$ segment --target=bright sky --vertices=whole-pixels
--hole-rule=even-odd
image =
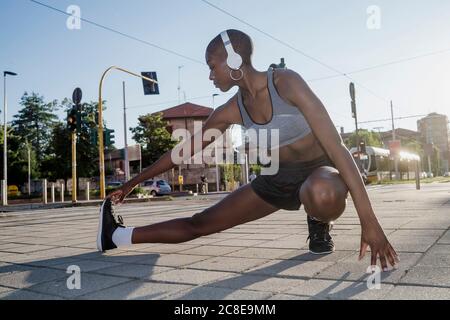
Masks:
[[[113,64],[134,71],[157,71],[161,95],[144,97],[141,79],[113,71],[107,78],[104,85],[104,95],[109,107],[105,114],[108,127],[116,129],[116,147],[123,147],[123,124],[122,81],[126,80],[127,94],[127,127],[135,126],[139,115],[165,109],[178,104],[178,70],[181,65],[181,100],[207,106],[212,105],[212,94],[219,93],[208,79],[209,70],[204,61],[204,50],[211,39],[225,29],[233,28],[242,30],[251,36],[255,44],[254,63],[257,70],[266,70],[268,66],[284,57],[288,68],[295,70],[303,76],[327,108],[336,126],[343,126],[346,132],[354,130],[354,121],[351,117],[348,85],[351,80],[343,76],[322,80],[313,79],[336,75],[336,71],[319,64],[315,59],[343,73],[436,52],[440,53],[348,75],[356,84],[358,115],[360,121],[390,118],[389,100],[393,100],[395,117],[402,117],[438,112],[450,116],[450,4],[448,0],[413,1],[401,0],[347,0],[343,1],[325,0],[316,1],[282,0],[207,0],[242,21],[236,19],[200,0],[38,0],[65,12],[70,5],[77,5],[81,10],[81,17],[139,39],[199,61],[195,62],[81,21],[81,30],[69,30],[66,25],[67,16],[27,0],[0,0],[0,71],[9,70],[19,73],[18,77],[8,78],[9,122],[19,109],[18,102],[24,91],[37,92],[49,100],[71,97],[74,87],[83,89],[83,101],[98,101],[98,85],[102,72]],[[416,118],[396,120],[396,127],[416,130]],[[377,27],[376,15],[366,12],[374,4],[380,9],[379,29],[370,29],[368,25]],[[390,130],[390,121],[359,125],[368,129],[379,127]],[[215,98],[216,106],[226,101],[236,89]],[[249,24],[296,49],[290,48],[244,23]],[[129,132],[128,143],[133,143]]]

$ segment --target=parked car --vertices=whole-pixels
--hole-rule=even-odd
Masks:
[[[111,181],[106,183],[106,187],[114,188],[118,188],[122,186],[123,183],[119,181]]]
[[[169,194],[173,191],[167,181],[163,180],[148,180],[143,183],[143,184],[142,188],[149,193],[154,196],[159,195],[165,195]]]

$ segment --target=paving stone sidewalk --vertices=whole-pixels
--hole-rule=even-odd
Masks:
[[[389,239],[399,254],[401,261],[398,269],[382,273],[380,289],[369,289],[367,283],[369,275],[365,272],[370,260],[368,256],[362,261],[357,261],[360,236],[359,221],[351,199],[344,214],[336,223],[332,233],[336,246],[336,253],[324,256],[316,256],[308,253],[306,239],[308,234],[304,209],[297,212],[281,210],[265,218],[212,235],[181,244],[145,244],[108,252],[104,254],[97,252],[95,246],[98,207],[82,207],[34,210],[0,214],[0,299],[251,299],[450,299],[450,183],[423,184],[418,192],[413,185],[378,186],[368,188],[374,209]],[[117,209],[128,225],[138,226],[191,215],[212,205],[226,195],[216,195],[165,202],[125,204]],[[80,289],[68,289],[76,284],[76,270],[80,270]]]

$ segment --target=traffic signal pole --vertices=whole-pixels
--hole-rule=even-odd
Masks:
[[[77,168],[76,153],[76,144],[77,136],[75,131],[74,130],[71,134],[72,146],[72,203],[76,203],[77,201],[77,173],[76,166]]]
[[[102,118],[103,118],[102,113],[102,90],[103,82],[108,72],[114,69],[115,70],[121,71],[153,83],[157,84],[157,81],[116,66],[112,66],[107,69],[103,72],[99,85],[99,91],[98,114],[98,133],[99,155],[100,187],[100,199],[104,199],[106,197],[105,182],[105,176],[104,153],[103,127]]]
[[[392,137],[393,141],[396,141],[395,127],[394,124],[393,105],[392,100],[390,103],[391,111],[392,129]],[[394,180],[399,180],[398,160],[398,156],[396,153],[394,156],[394,164],[396,179]]]
[[[82,123],[81,117],[82,107],[80,103],[82,96],[82,92],[80,88],[76,88],[72,94],[72,98],[74,105],[70,111],[68,112],[68,116],[67,120],[69,129],[71,133],[72,165],[72,203],[77,203],[77,168],[76,153],[77,133],[81,133],[81,127]]]
[[[356,146],[358,154],[357,163],[358,168],[361,173],[362,169],[361,160],[360,141],[358,129],[357,113],[356,108],[355,89],[353,81],[351,84],[350,82],[350,88],[351,104],[352,116],[355,120],[356,134]]]

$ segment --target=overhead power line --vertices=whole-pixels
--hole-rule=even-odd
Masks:
[[[287,47],[309,59],[323,66],[324,67],[329,69],[341,76],[345,77],[352,81],[357,85],[381,100],[387,102],[391,101],[379,95],[369,88],[356,81],[347,75],[349,73],[345,73],[329,65],[297,48],[282,40],[253,25],[242,19],[230,13],[216,5],[206,0],[199,0],[206,4],[227,15],[233,18],[255,30],[263,34],[273,40]]]
[[[28,0],[33,3],[47,8],[62,14],[80,19],[82,21],[100,28],[114,33],[125,37],[130,39],[163,51],[170,54],[186,59],[199,64],[206,65],[205,63],[199,60],[189,57],[185,55],[169,49],[167,49],[155,44],[139,38],[120,31],[112,28],[90,20],[72,15],[64,11],[44,3],[34,0]]]
[[[354,74],[367,71],[373,70],[375,69],[402,63],[427,57],[446,53],[450,53],[450,49],[444,49],[446,50],[441,50],[427,53],[420,55],[410,57],[380,64],[369,67],[367,67],[348,72],[344,73],[347,74]],[[342,75],[331,75],[329,76],[321,77],[308,80],[309,82],[320,81],[339,77]]]
[[[380,122],[391,121],[392,119],[393,118],[388,118],[386,119],[382,119],[366,121],[361,121],[357,123],[361,124],[368,123]],[[410,118],[424,117],[427,115],[411,115],[413,116],[397,117],[393,119],[395,120],[407,119]]]

